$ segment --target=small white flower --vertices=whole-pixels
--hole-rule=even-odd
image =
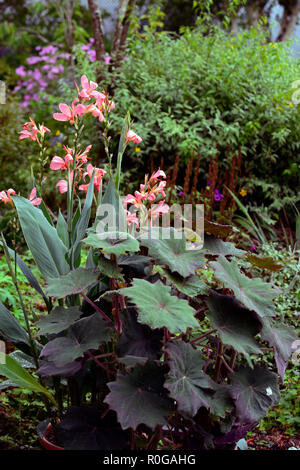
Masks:
[[[266,387],[266,392],[268,396],[271,396],[272,394],[272,390],[269,386],[267,389]]]

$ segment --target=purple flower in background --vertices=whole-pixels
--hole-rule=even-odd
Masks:
[[[214,200],[218,202],[224,197],[224,195],[220,193],[218,189],[215,189],[215,191]]]
[[[251,248],[254,252],[256,250],[256,246],[254,245],[252,245]]]
[[[35,80],[38,81],[41,79],[42,75],[40,71],[38,70],[40,69],[34,69],[33,74],[32,74]]]
[[[110,63],[111,59],[112,58],[108,55],[105,56],[105,61],[106,63]]]
[[[35,56],[27,58],[27,61],[28,65],[34,65],[42,60],[41,58],[37,56]]]
[[[22,65],[15,69],[16,74],[20,76],[21,77],[25,77],[27,74],[23,65]]]
[[[57,47],[50,45],[51,46],[47,46],[41,49],[41,51],[45,54],[52,54],[52,55],[56,53],[58,49]]]
[[[183,191],[179,191],[179,195],[182,196],[183,195]]]

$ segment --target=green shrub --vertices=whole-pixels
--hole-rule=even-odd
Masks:
[[[200,173],[205,177],[210,156],[218,151],[220,169],[227,167],[230,159],[225,158],[228,149],[232,156],[238,149],[242,150],[244,175],[251,177],[251,191],[257,202],[269,205],[277,199],[276,209],[282,208],[278,202],[284,197],[293,198],[299,172],[297,154],[300,144],[299,117],[297,107],[292,104],[293,82],[299,78],[300,68],[299,60],[293,58],[288,45],[267,43],[266,33],[253,29],[232,36],[218,29],[206,37],[200,29],[186,31],[181,37],[175,38],[165,33],[150,33],[132,37],[127,54],[129,59],[125,60],[116,82],[115,100],[118,104],[114,116],[114,127],[118,130],[125,110],[129,109],[135,121],[135,130],[144,137],[139,155],[132,150],[129,166],[144,167],[150,152],[154,153],[158,165],[162,155],[165,160],[165,168],[173,163],[176,153],[180,154],[182,164],[192,155],[200,152],[202,156]],[[78,59],[78,73],[87,72],[90,77],[94,66],[80,55]],[[275,196],[267,184],[276,185]]]

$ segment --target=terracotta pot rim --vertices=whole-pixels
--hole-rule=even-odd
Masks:
[[[39,438],[39,441],[42,446],[43,447],[47,450],[64,450],[64,448],[54,444],[50,441],[47,438],[50,432],[53,428],[52,424],[50,423],[49,423],[44,434],[44,436]]]

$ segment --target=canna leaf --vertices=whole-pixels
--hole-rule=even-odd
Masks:
[[[58,406],[52,394],[45,388],[25,369],[18,363],[15,359],[8,355],[5,355],[5,363],[0,363],[0,375],[4,376],[8,379],[22,388],[41,394],[45,395],[55,406]]]
[[[33,206],[27,199],[19,196],[13,196],[13,201],[17,210],[21,226],[27,245],[30,250],[35,261],[41,273],[46,277],[58,277],[65,274],[69,271],[69,266],[65,260],[65,256],[67,249],[59,237],[55,228],[49,224],[42,211]]]

